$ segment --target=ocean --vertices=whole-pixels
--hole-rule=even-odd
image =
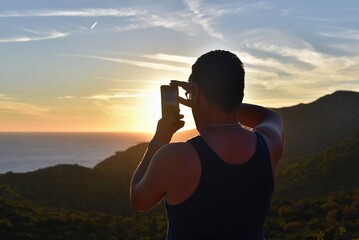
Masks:
[[[14,133],[2,132],[0,135],[0,173],[5,173],[10,171],[16,173],[28,172],[60,164],[77,164],[83,166],[92,168],[97,164],[112,155],[117,151],[122,151],[141,142],[147,142],[151,139],[149,135],[137,133]]]

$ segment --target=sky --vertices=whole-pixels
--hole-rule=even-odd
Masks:
[[[159,0],[61,0],[57,1],[39,0],[12,0],[2,2],[0,6],[0,131],[64,131],[68,132],[91,131],[153,132],[160,117],[160,85],[168,84],[171,79],[187,81],[193,64],[200,55],[215,49],[224,49],[235,53],[243,61],[246,72],[245,101],[267,107],[282,107],[311,102],[322,96],[340,90],[359,91],[359,2],[355,0],[328,1],[316,0],[291,1],[285,0],[254,1],[214,0],[185,0],[181,1]],[[181,107],[186,122],[185,129],[195,128],[190,109]]]

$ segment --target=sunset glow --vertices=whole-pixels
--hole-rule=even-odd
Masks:
[[[244,63],[246,74],[245,102],[250,102],[270,107],[281,107],[310,102],[324,95],[339,90],[359,91],[359,3],[353,0],[323,2],[303,1],[207,1],[203,0],[163,1],[68,1],[52,2],[37,0],[24,5],[24,1],[16,0],[1,3],[0,15],[0,131],[94,131],[153,132],[160,117],[160,85],[169,83],[171,79],[187,80],[191,70],[191,66],[200,55],[213,49],[223,49],[235,52]],[[195,128],[190,109],[181,106],[186,122],[185,129]]]

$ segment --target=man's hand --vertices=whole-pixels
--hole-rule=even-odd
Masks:
[[[191,94],[193,94],[193,84],[188,82],[173,80],[170,83],[171,86],[181,87],[183,89],[187,92]],[[179,99],[177,99],[179,103],[188,107],[192,107],[192,103],[191,100],[180,97],[177,98]]]
[[[178,115],[178,117],[172,116],[165,118],[161,118],[158,122],[156,132],[153,139],[157,141],[162,145],[166,144],[170,142],[173,135],[176,132],[184,126],[185,122],[181,119],[185,116],[181,115]]]

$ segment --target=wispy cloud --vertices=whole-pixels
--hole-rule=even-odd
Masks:
[[[237,54],[244,62],[246,68],[248,83],[258,89],[275,89],[278,94],[283,94],[283,99],[286,93],[288,98],[294,99],[295,94],[302,93],[302,99],[306,95],[316,96],[328,93],[329,89],[332,91],[353,86],[352,90],[359,90],[358,80],[359,72],[358,62],[359,56],[336,55],[319,51],[310,44],[300,39],[283,35],[275,31],[270,31],[266,30],[263,38],[263,34],[256,34],[257,38],[253,37],[247,42],[245,41],[241,43],[245,50]]]
[[[231,14],[233,14],[241,12],[245,13],[264,9],[272,8],[268,2],[255,2],[247,4],[238,3],[226,4],[221,4],[220,2],[216,4],[211,4],[202,0],[182,0],[187,5],[189,13],[185,14],[186,18],[191,20],[191,24],[196,24],[200,26],[209,36],[223,40],[224,40],[223,34],[220,30],[221,17]]]
[[[54,9],[40,9],[34,10],[12,11],[0,11],[0,17],[59,17],[126,17],[130,16],[141,15],[145,13],[146,11],[142,9],[130,8],[87,8],[83,9],[64,10]]]
[[[9,95],[7,94],[0,93],[0,100],[15,100],[18,98]]]
[[[143,6],[123,8],[92,8],[70,9],[41,9],[14,11],[0,11],[0,18],[33,17],[108,17],[124,18],[124,21],[111,26],[104,24],[100,28],[104,30],[115,31],[123,31],[136,30],[156,27],[160,27],[183,33],[191,36],[205,34],[218,39],[223,39],[223,35],[219,29],[220,18],[228,14],[232,14],[241,11],[246,11],[259,8],[266,4],[256,2],[246,5],[238,3],[228,5],[210,3],[199,0],[183,0],[185,7],[174,11],[162,11],[156,8],[143,8]],[[96,25],[97,20],[91,27],[92,30]]]
[[[132,60],[119,58],[113,58],[97,56],[85,56],[88,58],[96,59],[106,61],[121,63],[142,67],[160,70],[165,70],[179,72],[184,73],[188,73],[188,68],[175,66],[173,65],[157,63],[141,61]]]
[[[58,96],[55,98],[60,99],[73,99],[76,97],[74,96],[70,96],[66,95],[68,96]]]
[[[311,16],[292,16],[290,17],[299,19],[303,20],[312,21],[324,22],[328,22],[335,21],[335,19],[327,18],[309,17]]]
[[[327,32],[323,32],[319,33],[319,35],[327,37],[338,38],[354,40],[359,40],[359,30],[357,29],[340,29],[337,31]]]
[[[123,58],[117,58],[102,56],[98,56],[80,55],[76,55],[58,54],[61,56],[74,57],[78,57],[92,59],[111,62],[126,64],[132,65],[140,67],[155,69],[160,70],[164,70],[178,72],[187,74],[190,72],[189,71],[188,67],[181,67],[173,65],[160,63],[157,63],[145,61],[132,60]]]
[[[183,10],[175,12],[160,12],[153,10],[153,12],[149,12],[143,15],[135,16],[131,18],[128,22],[124,22],[123,25],[113,27],[113,31],[125,31],[138,30],[152,28],[162,28],[167,29],[184,34],[190,36],[197,36],[203,33],[203,29],[195,22],[189,17],[190,13],[189,14],[187,10]]]
[[[76,99],[74,100],[84,99],[105,100],[125,99],[128,98],[137,98],[144,97],[148,95],[147,90],[141,89],[132,89],[134,88],[129,89],[121,88],[122,89],[118,89],[112,88],[114,89],[110,89],[106,90],[110,93],[104,93],[96,94],[89,96],[71,96],[67,95],[63,96],[59,96],[55,97],[56,99],[65,100],[69,100]]]
[[[50,114],[50,108],[46,107],[38,106],[33,104],[27,103],[21,99],[22,98],[16,96],[12,96],[8,94],[2,93],[0,93],[0,114],[3,113],[21,114],[24,115],[35,116],[43,118],[53,118],[54,116]]]
[[[62,38],[66,37],[70,35],[70,33],[56,31],[54,30],[47,32],[39,32],[35,35],[33,34],[30,36],[20,36],[14,37],[0,38],[0,43],[12,43],[27,42],[38,41],[54,39]]]
[[[142,93],[134,93],[122,92],[118,92],[120,93],[112,94],[103,94],[90,96],[85,98],[89,99],[104,100],[120,99],[127,98],[138,98],[146,96],[146,94]]]
[[[98,76],[94,77],[94,79],[110,81],[118,82],[129,83],[135,83],[133,82],[140,83],[158,83],[158,81],[154,80],[147,80],[135,79],[137,80],[129,79],[114,78],[104,77],[103,77]]]
[[[301,62],[306,63],[314,67],[309,71],[313,74],[315,72],[320,73],[331,72],[330,76],[327,75],[325,78],[328,79],[341,77],[343,79],[342,70],[343,70],[351,67],[357,65],[357,57],[349,57],[335,56],[319,52],[314,49],[285,47],[271,43],[267,44],[263,43],[259,45],[257,44],[253,44],[253,49],[263,51],[268,53],[277,54],[284,57],[290,57]],[[348,78],[357,78],[351,74],[344,77]],[[297,64],[293,63],[295,65],[300,69],[303,69],[303,67]],[[340,71],[340,76],[338,74]]]
[[[192,21],[200,25],[203,29],[205,31],[211,36],[217,38],[222,39],[223,37],[222,33],[219,32],[215,27],[214,18],[218,17],[224,13],[222,9],[222,11],[212,11],[215,9],[211,8],[203,7],[202,2],[199,0],[185,0],[185,2],[188,6],[193,15],[192,16]]]
[[[49,114],[50,110],[50,109],[45,107],[41,107],[34,105],[26,103],[13,101],[2,101],[0,98],[0,112],[13,113],[27,115],[35,116],[44,118],[53,117]]]
[[[128,23],[121,26],[115,26],[114,29],[118,31],[123,31],[143,29],[145,28],[160,27],[182,33],[191,36],[196,36],[204,34],[218,39],[223,39],[223,35],[219,30],[220,18],[226,15],[236,13],[245,9],[249,9],[258,8],[258,3],[242,7],[241,4],[232,4],[229,8],[220,4],[213,4],[199,0],[183,0],[185,8],[170,12],[159,12],[158,9],[150,9],[143,13],[132,17]]]
[[[349,55],[354,55],[359,53],[359,43],[357,42],[356,42],[352,44],[345,43],[341,43],[329,44],[327,46],[345,53]]]
[[[159,54],[151,55],[146,55],[142,56],[151,59],[165,61],[182,63],[189,64],[193,64],[196,60],[198,58],[192,57],[182,56],[176,55],[172,55],[160,53]]]
[[[231,13],[236,12],[242,9],[241,7],[236,7],[231,9],[227,8],[224,8],[219,5],[211,5],[207,3],[206,4],[201,0],[184,0],[184,2],[187,6],[190,13],[186,16],[191,19],[191,22],[199,25],[209,36],[220,39],[223,39],[223,34],[218,30],[217,25],[218,24],[217,19],[222,16]]]

